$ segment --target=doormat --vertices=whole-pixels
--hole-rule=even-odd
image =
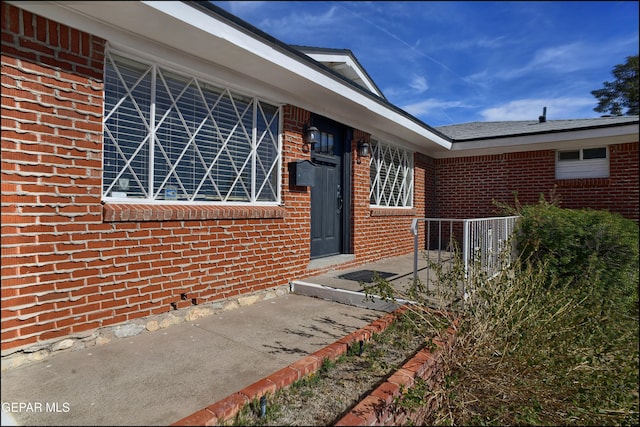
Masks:
[[[354,272],[346,273],[342,275],[338,276],[338,278],[348,280],[360,282],[371,283],[374,281],[374,276],[377,272],[377,276],[383,279],[397,275],[396,273],[375,271],[371,270],[360,270]]]

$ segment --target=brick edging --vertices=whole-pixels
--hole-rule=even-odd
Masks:
[[[452,326],[446,329],[446,338],[436,338],[432,340],[436,347],[433,351],[425,347],[421,350],[368,396],[361,401],[333,426],[373,426],[400,425],[411,418],[411,414],[395,410],[394,400],[402,395],[402,389],[413,387],[418,377],[426,380],[431,391],[444,379],[444,371],[440,369],[444,362],[442,352],[446,349],[452,347],[455,341],[459,319],[455,319]],[[429,401],[427,411],[433,410],[433,404]]]
[[[187,416],[171,425],[176,426],[214,426],[229,420],[239,413],[242,408],[254,400],[287,387],[319,369],[325,358],[333,360],[346,353],[350,345],[356,342],[369,340],[375,334],[381,333],[391,325],[397,316],[405,312],[407,307],[403,306],[327,346],[220,400]],[[437,356],[443,346],[452,346],[455,339],[456,320],[454,326],[447,329],[447,340],[436,338],[432,340],[438,349],[434,352],[424,349],[420,351],[398,371],[391,376],[369,396],[357,405],[335,425],[380,425],[381,404],[385,405],[387,412],[394,397],[400,395],[400,385],[411,387],[416,376],[426,377],[432,375],[439,364]],[[384,413],[385,417],[382,421],[389,421]]]

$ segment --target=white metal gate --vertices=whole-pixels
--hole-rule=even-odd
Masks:
[[[477,274],[484,274],[490,278],[511,262],[511,249],[506,247],[514,230],[518,216],[499,217],[468,219],[422,218],[412,219],[411,231],[414,236],[414,267],[413,276],[414,282],[418,280],[419,224],[424,223],[426,257],[430,262],[447,263],[451,267],[459,256],[464,268],[465,279]],[[463,292],[466,299],[467,293],[466,283],[463,283]],[[427,287],[430,280],[427,270]]]

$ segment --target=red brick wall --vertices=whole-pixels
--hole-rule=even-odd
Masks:
[[[160,313],[287,284],[291,280],[320,272],[307,270],[310,253],[310,190],[289,185],[287,164],[310,156],[303,150],[302,133],[311,113],[289,105],[283,109],[282,207],[225,207],[101,204],[103,65],[105,41],[2,3],[2,354],[36,343]],[[350,265],[410,251],[409,216],[370,216],[368,193],[368,158],[358,164],[354,161],[353,186],[356,190],[353,245],[357,257]]]
[[[2,3],[2,271],[2,349],[65,335],[96,325],[91,315],[102,310],[90,297],[100,294],[99,286],[94,279],[100,272],[100,262],[97,249],[88,242],[104,231],[100,201],[102,118],[102,68],[104,41]]]
[[[582,208],[603,209],[618,213],[625,217],[639,221],[639,213],[640,196],[639,187],[639,142],[614,145],[609,147],[610,163],[610,175],[608,179],[564,180],[558,182],[557,194],[560,198],[561,206],[569,208]]]
[[[610,146],[610,177],[602,179],[587,179],[555,180],[555,150],[545,150],[436,160],[436,182],[437,216],[448,218],[461,218],[484,217],[503,213],[493,202],[506,203],[513,207],[516,199],[522,204],[535,204],[542,193],[548,201],[555,196],[559,201],[562,208],[587,208],[609,210],[638,221],[639,215],[639,204],[638,141]]]

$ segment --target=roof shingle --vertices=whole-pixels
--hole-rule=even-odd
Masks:
[[[582,130],[605,127],[626,125],[639,123],[639,116],[618,116],[583,119],[557,120],[549,120],[544,122],[534,121],[477,122],[466,123],[435,127],[436,130],[442,133],[455,141],[468,141],[472,140],[520,136],[533,134]]]

